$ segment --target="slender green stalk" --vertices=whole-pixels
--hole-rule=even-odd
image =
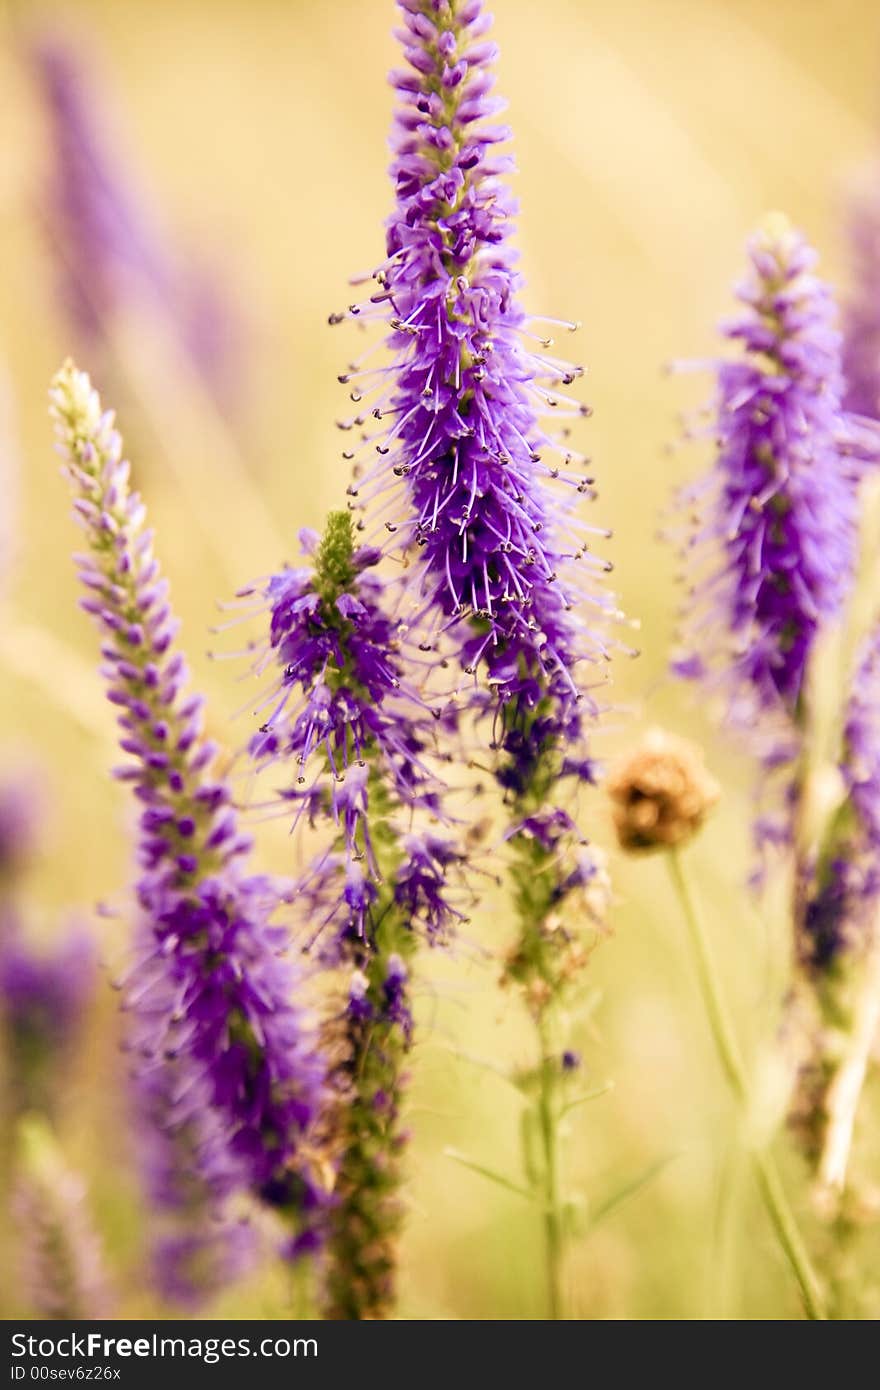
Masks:
[[[567,1235],[567,1225],[561,1175],[561,1141],[560,1128],[578,1064],[577,1054],[570,1050],[566,1003],[577,991],[589,954],[573,929],[564,924],[557,907],[559,876],[565,862],[558,847],[549,849],[537,839],[520,834],[513,841],[516,852],[513,868],[516,908],[522,928],[514,949],[506,960],[504,979],[519,986],[534,1027],[537,1057],[534,1066],[523,1079],[523,1092],[529,1098],[523,1126],[523,1159],[530,1194],[541,1214],[546,1278],[546,1317],[552,1321],[566,1318],[563,1290]],[[583,911],[583,904],[570,915],[574,923]]]
[[[548,1319],[558,1320],[564,1317],[562,1282],[564,1250],[564,1225],[560,1199],[558,1132],[559,1117],[557,1100],[558,1076],[551,1049],[546,1018],[542,1019],[539,1029],[542,1055],[539,1076],[537,1108],[542,1155],[541,1175],[544,1212],[544,1230]]]
[[[721,1066],[740,1109],[747,1118],[750,1107],[750,1091],[745,1068],[728,1014],[708,941],[677,851],[670,848],[667,856],[671,877],[681,905],[695,957],[699,982]],[[751,1152],[761,1193],[777,1237],[799,1286],[807,1316],[814,1320],[823,1320],[827,1317],[819,1283],[788,1201],[772,1155],[764,1148],[755,1146]]]

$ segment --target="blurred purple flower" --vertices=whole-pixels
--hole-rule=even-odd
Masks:
[[[150,1268],[156,1286],[163,1298],[192,1310],[249,1270],[257,1253],[253,1228],[227,1211],[226,1196],[239,1185],[238,1163],[230,1152],[226,1121],[214,1105],[210,1078],[186,1052],[173,1056],[158,1052],[148,1039],[138,1055],[136,1051],[132,1101],[136,1158],[156,1213],[149,1230]],[[142,922],[139,941],[148,958],[155,954],[150,924]],[[136,1030],[126,1039],[129,1049],[137,1049]],[[156,1015],[167,1014],[170,998],[161,1009],[156,998]],[[139,979],[143,968],[139,962],[133,973]],[[170,995],[173,988],[167,978],[164,984]]]
[[[161,1235],[153,1246],[153,1270],[156,1287],[165,1299],[184,1308],[198,1309],[207,1297],[234,1282],[252,1267],[254,1256],[254,1231],[245,1221],[217,1220],[206,1215],[202,1229],[194,1229],[192,1221],[180,1232]]]
[[[823,862],[810,868],[801,865],[800,899],[796,912],[796,951],[799,964],[812,976],[826,975],[863,943],[871,927],[869,915],[877,900],[880,882],[876,869],[864,853],[864,841],[857,835],[852,838],[844,836],[836,837],[834,846]]]
[[[45,788],[39,767],[33,766],[11,770],[0,777],[0,883],[12,881],[25,869],[40,844],[47,809]]]
[[[454,5],[398,0],[403,26],[398,33],[408,67],[391,75],[399,101],[392,136],[396,204],[387,227],[387,260],[374,275],[379,287],[368,303],[349,310],[360,319],[388,319],[394,360],[390,368],[346,374],[355,401],[377,386],[372,418],[385,421],[363,446],[380,454],[373,466],[358,461],[352,493],[368,511],[387,490],[390,548],[411,559],[407,585],[424,648],[450,643],[460,670],[473,681],[475,703],[493,718],[493,739],[505,756],[500,778],[515,796],[525,789],[545,754],[580,744],[591,703],[581,666],[604,660],[608,602],[595,578],[609,567],[588,553],[592,532],[573,515],[576,503],[592,491],[585,458],[539,424],[544,415],[574,420],[588,411],[564,391],[583,371],[549,355],[550,341],[536,336],[516,297],[521,286],[511,235],[516,207],[505,180],[513,161],[496,150],[510,133],[492,120],[504,104],[491,95],[496,47],[485,37],[492,21],[479,0]],[[567,763],[567,773],[587,765],[582,756]]]
[[[25,941],[16,927],[10,923],[0,939],[0,1019],[10,1060],[10,1077],[17,1111],[37,1110],[52,1111],[64,1073],[64,1067],[77,1044],[97,983],[97,956],[92,936],[80,924],[72,923],[57,940],[39,949]]]
[[[168,245],[131,172],[131,160],[116,149],[101,84],[74,46],[52,31],[32,42],[27,53],[43,100],[49,127],[51,170],[44,203],[47,224],[57,261],[62,298],[81,342],[92,358],[107,351],[114,318],[120,309],[147,309],[163,319],[186,360],[224,413],[234,413],[246,374],[242,319],[224,285],[207,271],[204,264]]]
[[[181,1077],[168,1123],[175,1131],[190,1128],[199,1137],[193,1160],[217,1196],[248,1189],[297,1222],[318,1196],[308,1165],[302,1161],[302,1142],[320,1104],[323,1072],[303,1006],[295,999],[303,983],[285,957],[286,936],[268,920],[283,893],[277,884],[246,873],[249,840],[240,833],[227,782],[210,771],[217,751],[201,732],[201,699],[183,693],[187,678],[183,657],[172,648],[175,628],[138,497],[131,489],[120,438],[86,376],[69,364],[55,378],[51,398],[60,450],[76,494],[74,506],[89,547],[77,560],[87,596],[82,603],[101,628],[109,700],[119,709],[120,745],[133,760],[116,774],[131,785],[141,806],[139,903],[145,920],[145,944],[125,989],[130,1046],[146,1067],[170,1060]]]
[[[847,792],[867,842],[873,851],[880,851],[880,624],[865,641],[859,654],[849,696],[844,728],[844,757],[842,767]]]
[[[845,714],[843,737],[843,754],[840,767],[845,798],[832,819],[818,863],[801,865],[798,950],[802,963],[814,971],[826,972],[843,959],[868,946],[876,934],[876,914],[880,891],[880,701],[880,625],[863,642],[852,677]]]
[[[848,233],[851,273],[850,288],[843,309],[843,345],[842,358],[845,387],[843,402],[847,410],[876,419],[880,418],[880,166],[874,165],[870,171],[870,182],[854,193],[848,211]]]
[[[744,344],[743,360],[719,362],[714,415],[719,444],[717,461],[708,479],[685,493],[685,502],[695,508],[697,526],[686,555],[693,598],[686,631],[687,652],[676,668],[685,678],[716,678],[727,692],[732,710],[743,704],[745,716],[779,706],[794,720],[809,655],[820,627],[838,616],[852,579],[856,542],[856,485],[863,462],[877,458],[878,441],[852,424],[841,405],[840,336],[833,328],[834,308],[829,291],[811,272],[817,258],[800,235],[781,220],[771,222],[750,242],[751,275],[737,290],[746,311],[724,329],[726,336]]]
[[[880,435],[843,409],[839,335],[833,327],[834,307],[828,288],[812,274],[816,257],[800,234],[776,216],[750,241],[750,273],[737,291],[744,313],[723,328],[726,336],[744,346],[741,360],[719,362],[712,421],[719,451],[709,476],[683,492],[681,502],[692,513],[692,530],[682,553],[689,593],[681,638],[683,649],[673,668],[680,677],[701,682],[724,697],[728,719],[749,737],[766,771],[782,783],[783,812],[760,819],[757,832],[763,843],[785,836],[796,796],[790,769],[799,747],[804,680],[819,630],[839,618],[853,579],[857,541],[857,487],[864,470],[880,456]]]

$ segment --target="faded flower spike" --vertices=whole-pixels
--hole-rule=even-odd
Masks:
[[[33,1114],[20,1121],[18,1132],[18,1174],[13,1196],[13,1210],[21,1242],[21,1270],[23,1289],[31,1313],[49,1320],[91,1320],[112,1317],[113,1307],[101,1244],[88,1216],[84,1183],[67,1165],[46,1123]]]
[[[716,396],[711,410],[718,454],[710,475],[681,495],[692,516],[692,528],[681,555],[689,592],[681,635],[682,650],[672,667],[683,678],[699,680],[723,697],[728,718],[752,740],[767,772],[789,768],[799,749],[803,717],[802,696],[808,661],[820,629],[838,619],[853,578],[856,550],[857,484],[866,464],[880,458],[880,435],[844,410],[839,335],[834,327],[834,306],[828,289],[812,274],[817,256],[783,217],[772,216],[749,244],[750,273],[737,292],[744,311],[724,328],[725,336],[742,344],[742,357],[718,363]],[[759,839],[786,836],[794,789],[788,785],[784,816],[759,822]]]
[[[61,299],[81,342],[93,354],[105,353],[118,315],[146,310],[162,317],[181,355],[225,414],[240,398],[244,374],[241,319],[223,286],[206,273],[204,267],[165,243],[158,221],[132,176],[131,163],[116,149],[101,84],[81,54],[59,34],[47,31],[30,44],[27,57],[44,104],[48,127],[50,168],[42,209],[58,267]]]
[[[858,652],[844,713],[842,749],[835,789],[838,793],[829,810],[828,824],[818,846],[811,854],[803,854],[799,866],[799,901],[797,905],[798,953],[800,964],[818,978],[845,964],[844,957],[862,955],[874,940],[880,940],[876,918],[880,895],[880,870],[877,858],[880,847],[880,626],[875,625]]]
[[[97,955],[93,938],[80,924],[69,923],[58,938],[40,949],[25,938],[14,915],[0,924],[0,1032],[8,1065],[10,1093],[17,1113],[33,1110],[52,1114],[63,1090],[66,1073],[65,1066],[81,1036],[86,1015],[94,998],[97,979]]]
[[[622,848],[629,851],[668,849],[683,845],[698,831],[720,795],[720,788],[705,767],[702,751],[694,744],[657,728],[646,733],[635,749],[622,760],[609,776],[606,787],[611,800],[616,831]]]
[[[0,782],[0,894],[5,899],[39,847],[43,822],[47,811],[46,798],[40,768],[28,767],[5,774]]]
[[[150,1232],[149,1267],[154,1285],[163,1298],[191,1312],[241,1276],[252,1266],[258,1248],[253,1227],[241,1216],[227,1209],[225,1194],[241,1185],[237,1164],[229,1152],[226,1120],[212,1103],[211,1082],[191,1056],[182,1053],[176,1057],[162,1055],[140,1059],[134,1078],[133,1113],[135,1154],[145,1188],[155,1208]],[[142,922],[139,932],[146,956],[154,954],[151,926]]]
[[[390,549],[411,558],[408,587],[414,613],[410,621],[425,650],[450,644],[460,670],[482,691],[476,702],[497,715],[496,740],[506,755],[504,777],[517,783],[528,777],[537,750],[577,741],[582,730],[584,684],[578,665],[606,656],[601,631],[584,620],[576,605],[607,606],[597,592],[585,593],[585,582],[608,567],[588,554],[589,531],[574,517],[574,505],[593,488],[584,457],[541,426],[542,416],[573,420],[588,412],[567,391],[583,370],[551,356],[552,341],[537,334],[516,299],[521,283],[511,238],[515,205],[505,181],[513,162],[497,150],[510,133],[492,119],[504,104],[491,94],[496,46],[486,37],[492,21],[479,0],[399,0],[405,70],[391,74],[398,101],[392,139],[396,204],[387,226],[387,259],[375,274],[377,289],[367,305],[351,306],[354,315],[388,319],[393,360],[389,367],[348,373],[355,402],[377,394],[345,428],[378,420],[356,457],[352,495],[369,516],[384,493]]]
[[[844,405],[850,411],[880,420],[880,186],[880,165],[875,163],[867,172],[870,178],[854,193],[849,207],[848,226],[851,273],[851,282],[843,313],[843,368],[845,383]]]
[[[166,1123],[176,1132],[186,1133],[193,1164],[219,1200],[234,1190],[253,1191],[296,1224],[317,1198],[308,1167],[301,1160],[301,1144],[321,1101],[322,1069],[302,1006],[294,1002],[299,981],[285,956],[286,936],[269,922],[281,892],[277,885],[247,872],[248,840],[241,834],[227,784],[211,771],[216,751],[201,731],[201,699],[187,694],[184,658],[173,647],[175,628],[139,496],[131,491],[120,437],[84,373],[67,364],[55,379],[50,397],[59,445],[76,497],[74,506],[89,548],[77,561],[87,596],[82,603],[101,629],[108,697],[119,711],[120,745],[132,760],[116,774],[131,784],[140,806],[140,877],[137,888],[146,939],[125,989],[130,1045],[143,1076],[170,1063],[179,1077]]]
[[[880,1020],[880,734],[880,627],[875,626],[858,652],[845,711],[837,802],[831,806],[817,844],[798,855],[795,912],[799,988],[795,998],[802,1048],[790,1121],[814,1170],[819,1192],[830,1214],[842,1214],[842,1200],[860,1197],[859,1182],[848,1174],[861,1097]]]

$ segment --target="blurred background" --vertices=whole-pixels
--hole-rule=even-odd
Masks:
[[[2,595],[0,650],[0,778],[20,776],[42,794],[33,854],[14,891],[31,940],[54,951],[73,913],[90,925],[98,960],[93,999],[52,1109],[66,1159],[83,1175],[122,1314],[175,1316],[144,1287],[139,1263],[145,1218],[131,1155],[113,989],[126,918],[95,914],[97,902],[123,912],[131,858],[125,791],[108,780],[113,725],[96,677],[94,633],[79,609],[70,553],[77,545],[46,415],[47,381],[71,351],[116,404],[199,687],[208,693],[213,731],[235,749],[249,732],[246,662],[212,662],[207,653],[237,645],[211,634],[219,600],[296,552],[296,532],[339,504],[348,478],[334,424],[348,404],[336,377],[363,344],[354,324],[328,328],[327,316],[353,298],[347,278],[381,260],[391,96],[384,75],[395,60],[392,0],[179,0],[172,6],[133,0],[6,5],[0,62],[0,407]],[[703,742],[726,797],[691,857],[744,1035],[772,1030],[785,982],[788,943],[774,897],[746,905],[740,889],[749,867],[750,770],[665,672],[677,604],[672,551],[657,538],[674,487],[706,462],[699,445],[674,450],[682,413],[706,397],[707,379],[664,373],[669,360],[713,355],[750,230],[767,210],[783,209],[820,250],[824,275],[846,294],[845,186],[880,146],[880,12],[870,0],[542,0],[494,0],[500,83],[515,134],[522,259],[531,311],[582,320],[581,334],[565,343],[589,368],[583,392],[595,411],[581,431],[601,489],[593,517],[616,533],[608,548],[622,605],[639,625],[640,659],[616,663],[615,706],[599,750],[610,757],[645,723],[660,722]],[[572,1308],[580,1318],[795,1317],[798,1302],[750,1186],[736,1164],[733,1119],[715,1062],[662,863],[615,862],[614,933],[592,959],[597,1005],[581,1041],[591,1083],[615,1089],[572,1117],[568,1182],[587,1202],[569,1276]],[[456,956],[427,960],[420,988],[421,1039],[414,1055],[408,1224],[402,1253],[401,1316],[423,1318],[540,1317],[539,1235],[533,1211],[443,1154],[447,1145],[518,1177],[518,1098],[490,1067],[529,1061],[532,1038],[515,1001],[499,992],[492,954],[510,935],[502,910],[476,918]],[[78,105],[122,190],[122,206],[104,189],[98,212],[77,205],[78,153],[59,144],[58,117]],[[221,1295],[205,1315],[284,1316],[288,1294],[271,1270]],[[93,284],[61,217],[95,218],[114,268],[106,283]],[[289,871],[291,849],[282,826],[258,827],[264,862]],[[610,846],[609,820],[597,796],[588,832]],[[6,1279],[5,1317],[27,1310],[17,1280]],[[19,1257],[9,1220],[0,1261],[8,1275]],[[657,1169],[625,1202],[612,1200]]]

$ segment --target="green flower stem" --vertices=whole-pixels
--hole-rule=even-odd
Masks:
[[[740,1110],[747,1118],[750,1108],[750,1091],[745,1069],[728,1015],[709,944],[686,877],[678,850],[670,849],[667,856],[671,877],[683,912],[695,958],[700,986],[713,1037],[723,1071]],[[822,1293],[801,1235],[790,1207],[772,1155],[764,1147],[754,1147],[751,1154],[756,1170],[760,1190],[777,1237],[799,1286],[807,1315],[811,1320],[824,1320],[826,1316]]]
[[[541,1179],[544,1214],[544,1232],[548,1318],[553,1321],[563,1318],[562,1276],[564,1253],[564,1221],[560,1202],[558,1112],[557,1096],[558,1082],[547,1016],[542,1016],[538,1028],[541,1051],[537,1112],[542,1154]]]

